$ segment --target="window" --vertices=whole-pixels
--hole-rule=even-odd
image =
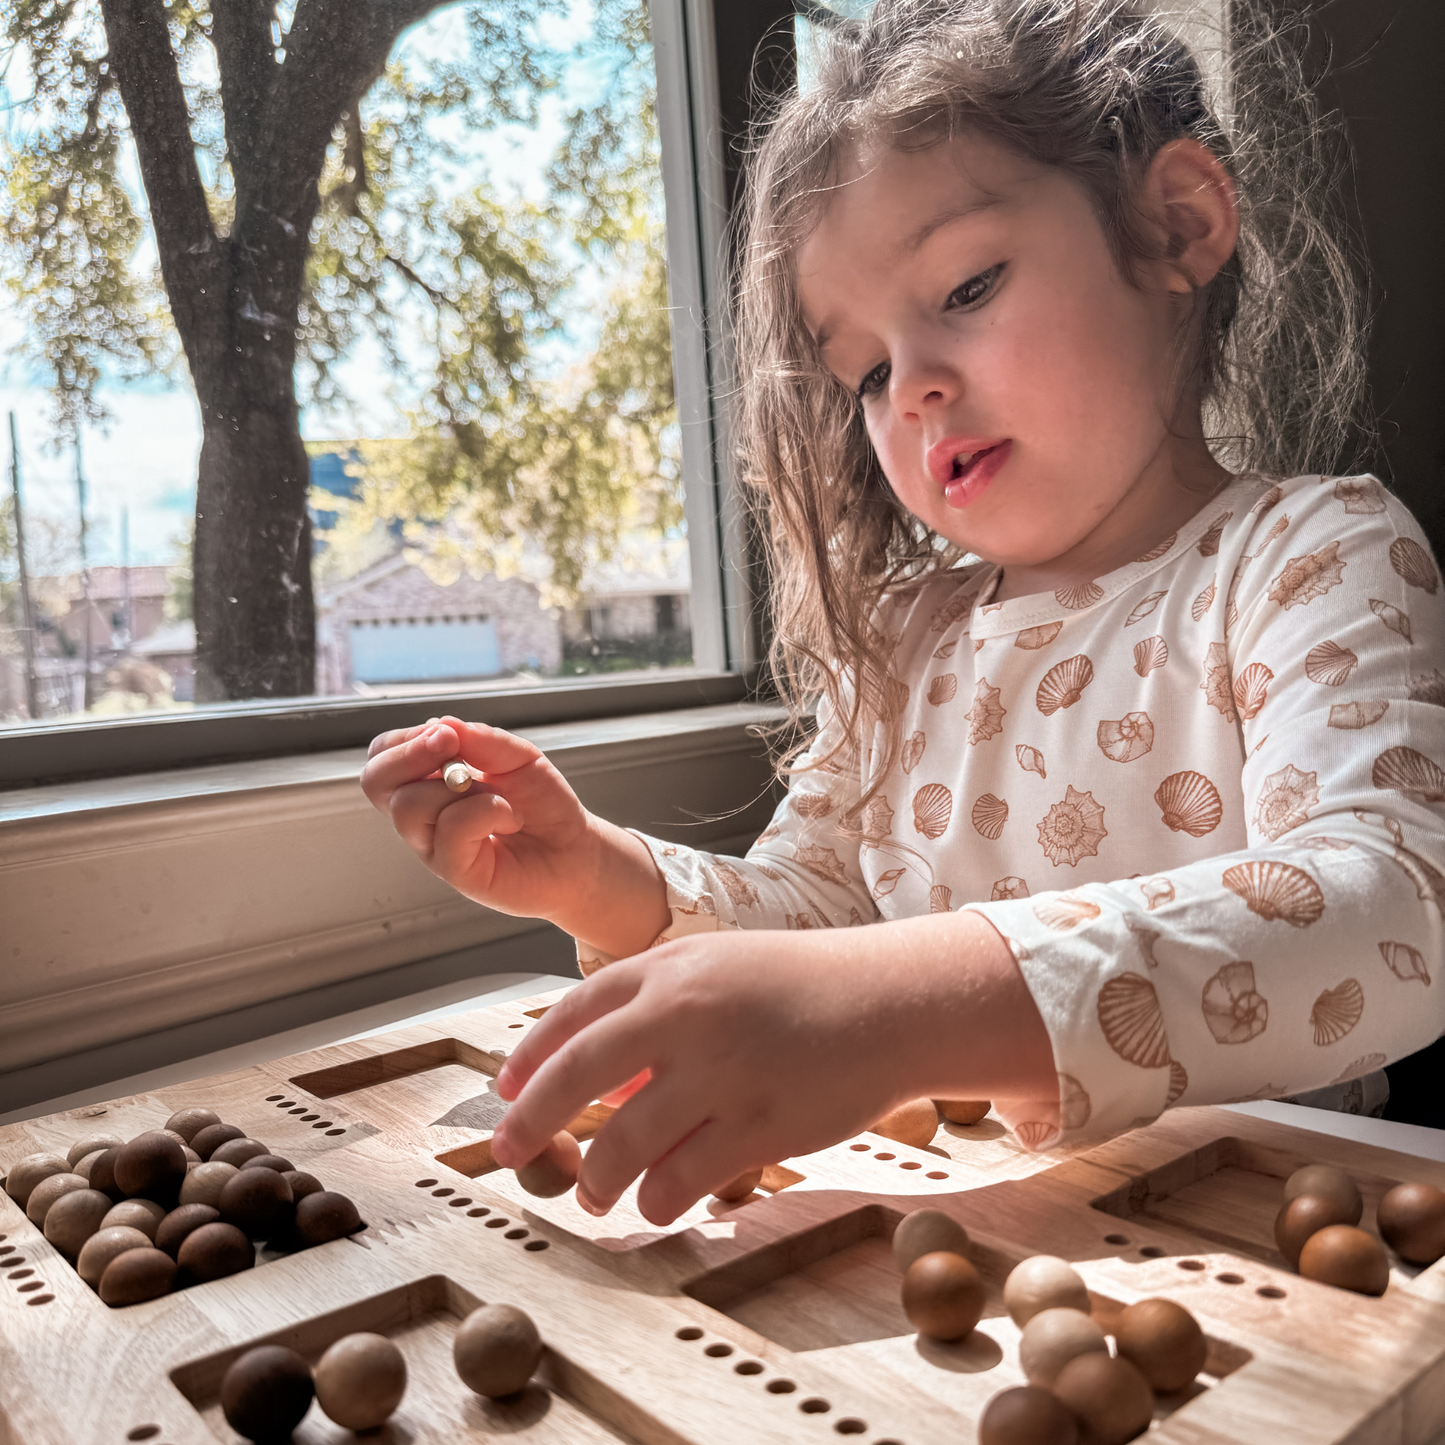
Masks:
[[[278,0],[269,31],[251,30],[218,6],[170,12],[170,56],[141,58],[144,36],[117,19],[103,33],[98,0],[31,9],[7,21],[5,185],[0,207],[0,328],[8,343],[0,406],[13,415],[0,526],[0,756],[0,785],[28,780],[17,738],[96,722],[210,720],[258,709],[318,720],[363,699],[434,696],[441,686],[484,698],[608,677],[646,680],[748,664],[725,616],[729,522],[718,496],[705,318],[714,305],[721,210],[716,157],[699,143],[687,68],[706,64],[710,34],[689,34],[680,0],[647,0],[455,0],[358,58],[314,29],[292,34],[294,6]],[[194,166],[148,171],[130,131],[130,114],[158,115],[157,90],[183,99]],[[337,96],[320,121],[296,97]],[[356,106],[344,100],[386,60]],[[236,77],[264,75],[253,94]]]

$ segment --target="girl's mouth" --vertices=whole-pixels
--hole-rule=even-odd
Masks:
[[[945,501],[952,507],[963,508],[978,499],[1008,460],[1012,447],[1010,438],[995,442],[960,438],[945,438],[930,449],[927,460],[930,471],[942,489]],[[968,440],[970,445],[960,445]]]

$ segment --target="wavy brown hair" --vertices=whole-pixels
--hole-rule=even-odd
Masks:
[[[1130,0],[879,0],[867,20],[834,24],[820,35],[812,85],[777,101],[754,132],[737,227],[733,327],[741,377],[734,419],[744,477],[763,518],[771,565],[774,678],[796,721],[825,696],[844,723],[841,746],[876,747],[880,776],[897,755],[903,686],[890,675],[882,608],[963,561],[963,553],[919,524],[892,493],[868,439],[858,401],[827,369],[801,317],[795,257],[824,210],[849,156],[868,144],[923,150],[964,132],[982,134],[1032,161],[1065,171],[1085,188],[1124,277],[1152,252],[1134,200],[1151,161],[1163,144],[1187,136],[1207,147],[1234,177],[1241,206],[1236,251],[1215,278],[1198,290],[1178,361],[1179,384],[1198,390],[1212,451],[1227,467],[1290,474],[1335,465],[1351,442],[1368,436],[1361,270],[1329,208],[1344,153],[1340,129],[1323,118],[1304,70],[1301,22],[1275,22],[1256,0],[1234,0],[1227,48],[1228,96],[1212,98],[1199,63],[1166,18]]]

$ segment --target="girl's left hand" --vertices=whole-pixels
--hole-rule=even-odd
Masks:
[[[820,1149],[856,1134],[907,1098],[1001,1096],[969,1091],[988,1072],[993,1082],[1053,1091],[1052,1055],[1040,1019],[1007,948],[981,916],[963,913],[851,929],[807,931],[727,931],[687,937],[603,968],[551,1008],[510,1057],[496,1082],[501,1097],[515,1101],[492,1143],[497,1162],[515,1169],[533,1158],[584,1107],[649,1069],[652,1078],[608,1120],[586,1153],[576,1194],[584,1209],[604,1214],[639,1175],[638,1208],[652,1223],[669,1224],[696,1201],[747,1170]]]

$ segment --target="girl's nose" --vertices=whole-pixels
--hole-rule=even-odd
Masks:
[[[891,402],[895,410],[904,420],[919,421],[926,415],[957,400],[962,392],[962,380],[955,369],[937,357],[922,355],[895,356],[889,382]]]

